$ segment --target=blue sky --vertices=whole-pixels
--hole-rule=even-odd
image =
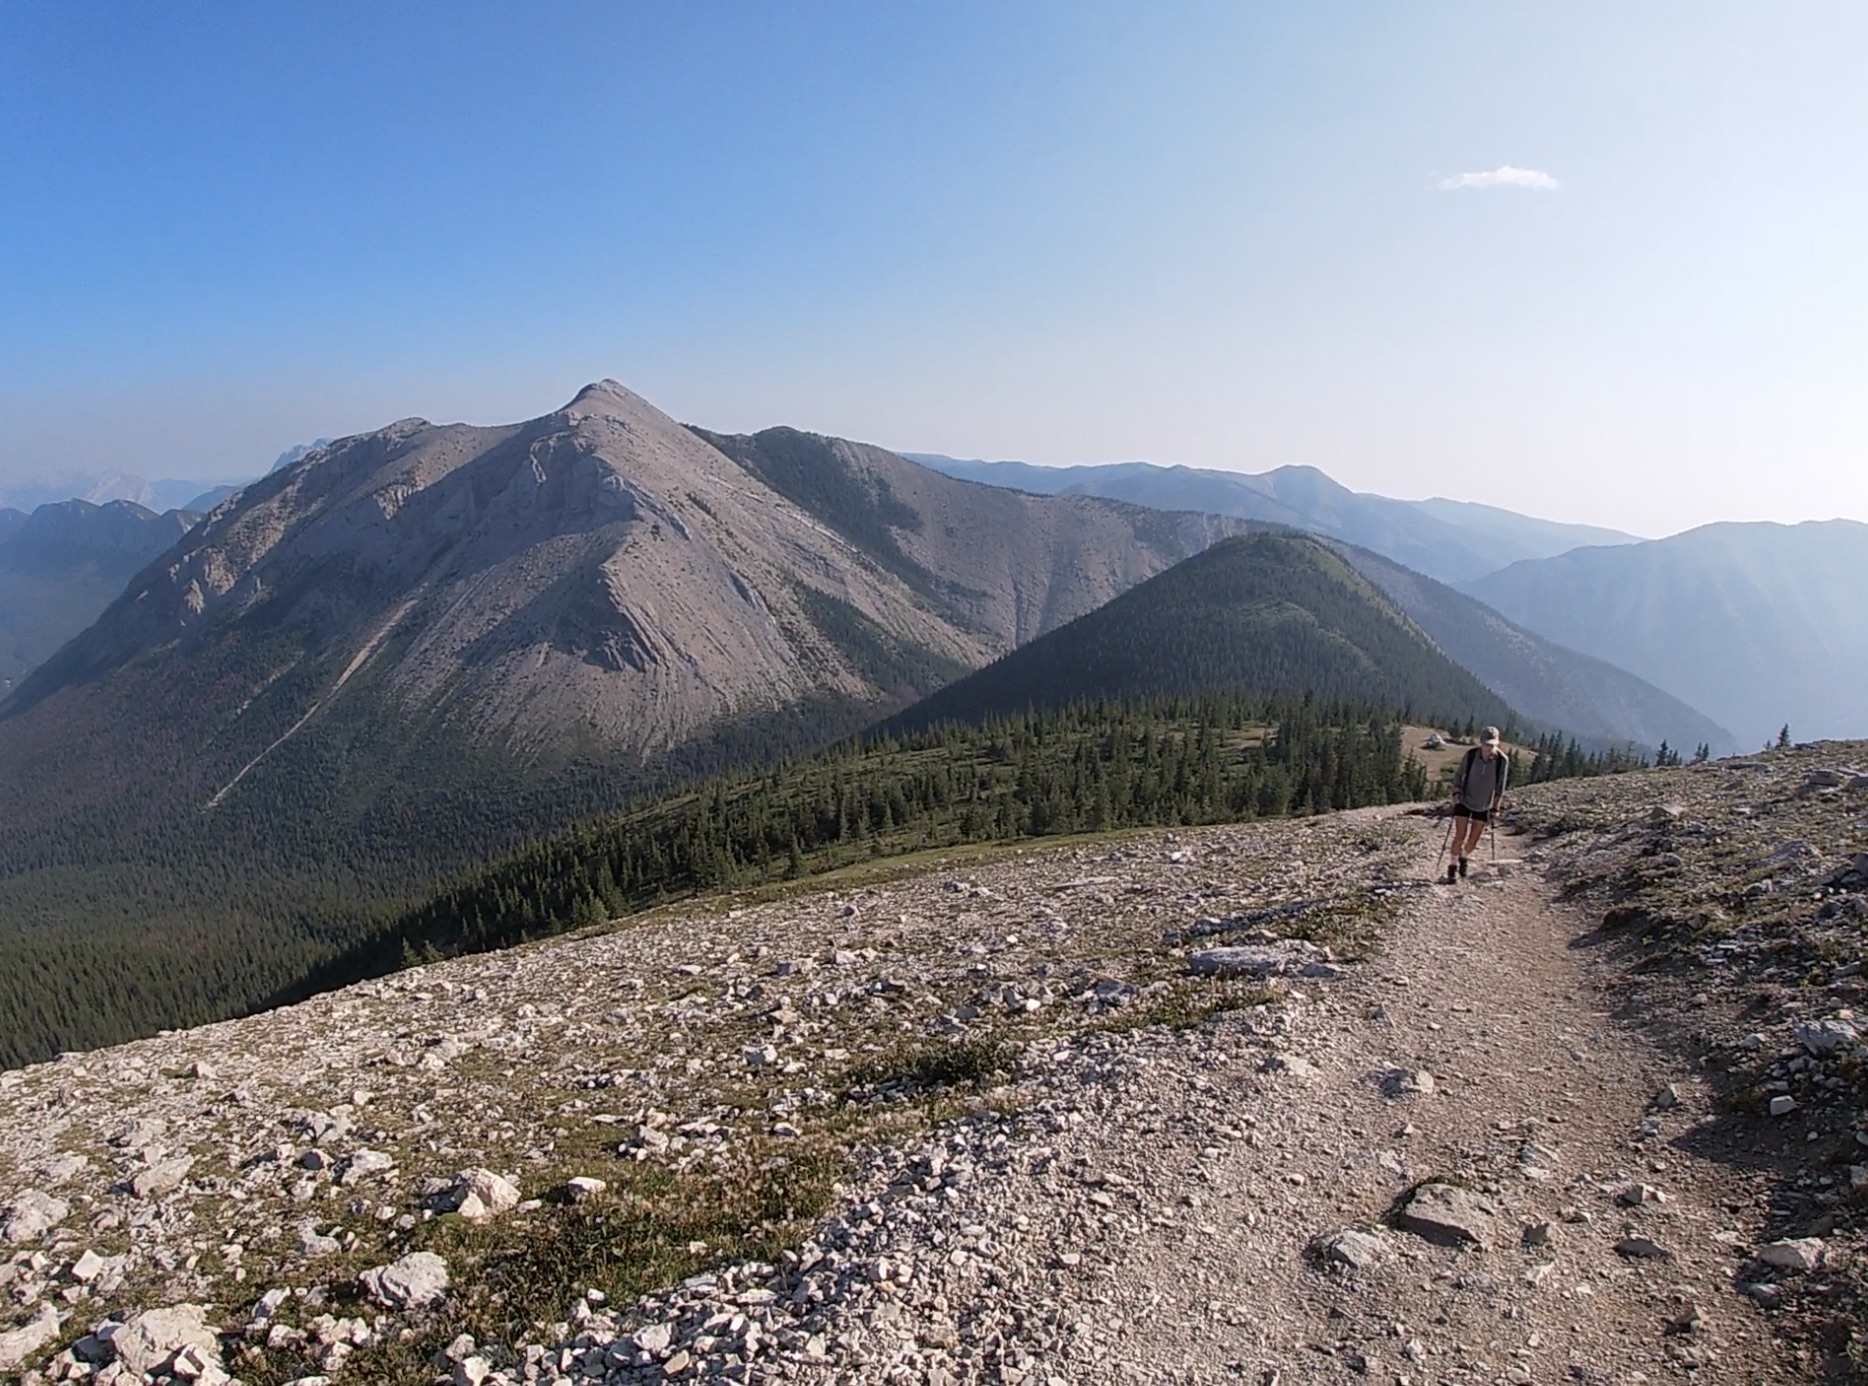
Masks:
[[[1311,462],[1361,490],[1467,498],[1657,535],[1715,519],[1868,517],[1868,184],[1868,11],[1855,5],[953,3],[112,5],[18,1],[0,9],[0,477],[70,469],[207,477],[253,471],[290,443],[414,416],[492,422],[545,413],[591,378],[614,375],[679,417],[731,430],[785,423],[906,448],[1067,464],[1137,458],[1248,470]]]

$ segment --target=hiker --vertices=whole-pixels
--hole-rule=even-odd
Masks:
[[[1453,814],[1452,859],[1448,863],[1446,881],[1450,884],[1467,876],[1469,855],[1501,806],[1509,775],[1509,761],[1502,751],[1499,728],[1487,726],[1479,745],[1468,749],[1461,761],[1453,789]]]

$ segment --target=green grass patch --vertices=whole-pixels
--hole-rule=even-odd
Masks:
[[[1279,998],[1275,992],[1259,984],[1219,982],[1198,986],[1185,986],[1114,1011],[1092,1022],[1088,1028],[1108,1033],[1124,1033],[1156,1026],[1177,1032],[1194,1029],[1222,1015],[1263,1005],[1275,1004]]]
[[[900,1045],[849,1071],[838,1089],[846,1102],[888,1091],[923,1093],[964,1087],[981,1088],[997,1077],[1015,1072],[1018,1061],[1018,1047],[997,1036],[979,1036],[925,1044]]]
[[[827,1144],[773,1141],[749,1143],[728,1167],[677,1173],[647,1163],[613,1174],[609,1191],[584,1205],[547,1206],[532,1213],[477,1226],[449,1215],[418,1226],[405,1249],[437,1252],[449,1262],[452,1284],[448,1305],[404,1339],[362,1348],[347,1359],[339,1375],[346,1379],[395,1386],[427,1386],[436,1377],[432,1357],[463,1331],[492,1353],[542,1338],[589,1288],[598,1288],[620,1306],[710,1267],[749,1261],[774,1262],[828,1207],[848,1168],[847,1156]],[[231,1364],[248,1386],[274,1386],[315,1371],[315,1363],[302,1351],[272,1352],[249,1346]],[[324,1313],[375,1315],[352,1282],[338,1285]]]

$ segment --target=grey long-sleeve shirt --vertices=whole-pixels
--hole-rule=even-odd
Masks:
[[[1509,760],[1502,750],[1488,760],[1480,747],[1473,747],[1464,754],[1455,783],[1459,802],[1474,812],[1488,812],[1504,793],[1509,774]]]

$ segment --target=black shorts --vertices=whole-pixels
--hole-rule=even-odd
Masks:
[[[1490,810],[1474,810],[1461,803],[1455,805],[1453,812],[1454,817],[1472,819],[1482,823],[1488,823],[1490,819]]]

